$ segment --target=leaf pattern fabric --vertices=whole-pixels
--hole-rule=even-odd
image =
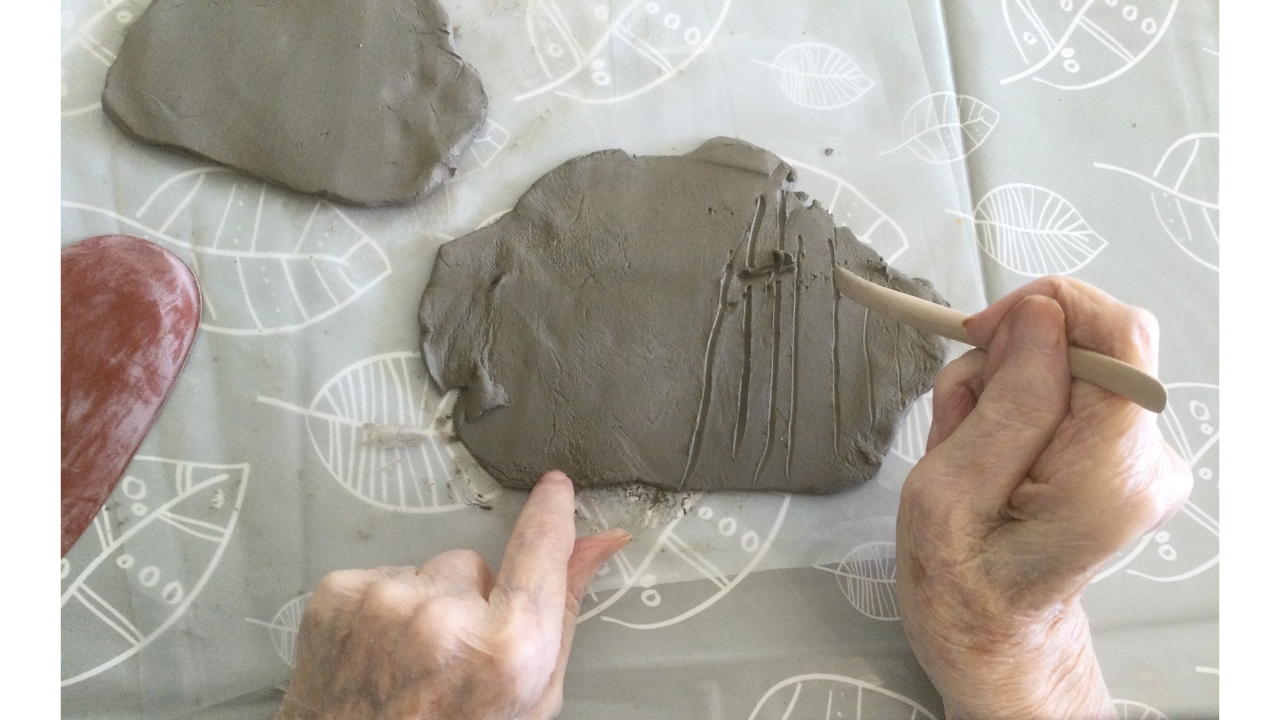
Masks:
[[[787,181],[902,272],[928,279],[956,309],[970,313],[1041,274],[1068,274],[1154,312],[1161,322],[1160,371],[1171,399],[1157,422],[1168,443],[1191,464],[1195,486],[1186,509],[1109,560],[1083,596],[1118,713],[1128,719],[1217,715],[1220,434],[1219,384],[1218,5],[1210,0],[931,0],[751,2],[744,0],[445,0],[457,53],[478,69],[491,100],[488,120],[459,160],[456,176],[428,196],[398,207],[357,208],[291,192],[162,148],[144,146],[114,130],[99,103],[108,66],[148,0],[60,0],[62,243],[121,232],[157,242],[181,257],[199,278],[205,314],[192,352],[166,407],[102,513],[61,564],[61,711],[64,718],[271,716],[295,664],[297,629],[311,589],[333,569],[419,563],[448,548],[473,547],[495,567],[524,494],[497,489],[451,433],[452,400],[427,380],[416,310],[439,246],[507,213],[533,181],[569,158],[612,147],[634,154],[681,154],[716,136],[738,137],[782,156],[796,171]],[[876,477],[853,492],[821,498],[761,493],[659,495],[639,486],[579,495],[579,532],[623,526],[634,540],[593,579],[581,613],[564,717],[942,718],[942,702],[901,637],[894,586],[895,518],[902,484],[926,446],[933,400],[926,394],[907,413]],[[884,323],[872,313],[858,313],[857,323]]]

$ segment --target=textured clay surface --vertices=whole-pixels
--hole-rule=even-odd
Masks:
[[[795,189],[795,172],[775,155],[740,141],[717,137],[684,157],[635,157],[614,149],[574,159],[544,175],[500,221],[441,246],[420,307],[424,354],[431,376],[442,390],[461,388],[454,418],[457,432],[482,466],[504,485],[527,488],[547,469],[560,468],[586,487],[636,481],[671,489],[830,493],[864,482],[877,472],[903,410],[930,387],[946,356],[943,340],[877,316],[837,295],[831,279],[833,267],[840,265],[883,285],[944,304],[927,281],[906,278]]]
[[[435,0],[156,0],[131,28],[108,75],[103,96],[103,110],[121,127],[144,141],[181,148],[298,190],[360,204],[384,204],[410,200],[451,176],[460,157],[484,122],[488,103],[477,73],[454,52],[448,17]]]

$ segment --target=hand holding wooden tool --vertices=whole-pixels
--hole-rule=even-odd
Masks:
[[[944,337],[971,345],[976,345],[962,325],[967,316],[961,312],[870,282],[843,268],[838,268],[834,280],[837,289],[843,296],[892,320]],[[1155,413],[1163,412],[1167,402],[1167,393],[1160,381],[1134,366],[1114,358],[1076,346],[1067,346],[1069,368],[1072,376],[1089,382],[1131,400],[1140,406]]]

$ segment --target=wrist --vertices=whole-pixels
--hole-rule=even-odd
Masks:
[[[1065,719],[1110,720],[1116,716],[1094,652],[1087,620],[1079,603],[1074,601],[1035,618],[1006,618],[998,621],[959,617],[943,618],[927,613],[903,613],[904,628],[920,662],[942,695],[948,720],[1058,720]]]

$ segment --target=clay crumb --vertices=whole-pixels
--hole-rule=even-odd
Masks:
[[[824,155],[829,156],[830,156],[834,154],[834,149],[830,147],[827,147],[824,151]]]
[[[387,448],[410,447],[425,444],[432,433],[415,427],[387,424],[366,423],[362,426],[363,434],[362,441],[364,445],[379,448]]]

